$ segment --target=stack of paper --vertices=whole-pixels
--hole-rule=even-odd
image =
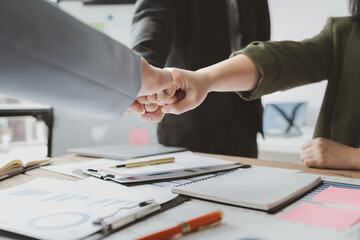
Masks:
[[[93,224],[94,220],[108,215],[113,213],[121,207],[135,205],[145,200],[153,199],[160,204],[168,202],[177,196],[161,189],[154,189],[150,191],[144,190],[127,188],[118,184],[112,184],[94,179],[88,179],[76,182],[41,178],[16,187],[4,190],[0,192],[1,205],[0,214],[0,229],[25,235],[41,239],[51,239],[55,240],[72,239],[81,239],[98,231],[103,227]]]

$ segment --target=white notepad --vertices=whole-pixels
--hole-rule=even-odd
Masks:
[[[216,176],[211,177],[191,183],[176,186],[171,189],[172,192],[202,199],[244,207],[268,211],[272,211],[280,207],[288,202],[310,190],[321,182],[320,176],[302,173],[287,173],[269,170],[250,169],[239,169]]]

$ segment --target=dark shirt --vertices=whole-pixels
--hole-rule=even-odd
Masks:
[[[228,58],[231,52],[228,9],[226,0],[138,0],[132,26],[131,41],[132,48],[145,58],[153,65],[159,67],[176,67],[191,70],[196,70],[216,63]],[[198,108],[178,116],[174,115],[166,115],[158,128],[159,142],[165,145],[186,147],[193,151],[221,154],[257,157],[256,135],[262,128],[262,106],[260,100],[248,102],[241,99],[234,93],[209,93],[206,99]],[[267,0],[238,0],[239,28],[241,32],[241,46],[245,46],[255,40],[269,40],[270,34],[270,25]]]

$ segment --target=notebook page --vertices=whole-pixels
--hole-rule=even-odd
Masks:
[[[230,173],[222,175],[218,177],[211,178],[194,183],[172,188],[172,192],[225,203],[241,206],[260,209],[264,210],[268,210],[292,198],[320,181],[320,177],[313,175],[300,173],[296,174],[275,172],[267,170],[262,171],[250,169],[239,169]]]

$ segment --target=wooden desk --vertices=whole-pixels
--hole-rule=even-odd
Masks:
[[[198,213],[195,211],[202,211],[209,212],[220,208],[224,213],[223,224],[216,228],[187,235],[184,239],[240,239],[241,234],[246,233],[248,238],[260,235],[259,239],[290,239],[304,239],[345,239],[341,232],[337,232],[333,230],[326,230],[305,225],[279,220],[274,216],[264,213],[236,207],[229,206],[193,199],[192,200],[160,214],[155,218],[150,218],[144,221],[126,228],[126,231],[120,231],[110,236],[109,239],[129,239],[132,233],[137,233],[145,227],[152,229],[160,226],[165,221],[174,225],[186,219],[189,213]],[[216,157],[231,161],[254,165],[301,170],[303,172],[317,174],[360,179],[360,171],[329,170],[308,168],[299,164],[259,160],[255,159],[216,155],[204,154],[206,156]],[[42,169],[35,169],[25,173],[0,182],[0,189],[12,187],[29,181],[38,177],[46,177],[76,181],[78,178],[62,175]],[[61,164],[88,161],[97,158],[92,158],[80,157],[72,154],[57,158],[53,158],[55,164]],[[356,228],[351,231],[348,239],[359,239],[360,235],[360,231]]]
[[[293,169],[297,169],[302,171],[302,172],[314,174],[343,177],[360,179],[360,170],[337,170],[323,169],[309,168],[305,166],[300,164],[280,162],[263,160],[248,158],[229,156],[221,155],[205,154],[201,154],[201,155],[220,158],[222,159],[240,163],[245,164],[280,168]],[[60,179],[71,180],[75,181],[79,179],[77,178],[63,175],[41,169],[35,169],[22,174],[18,175],[14,177],[0,182],[0,189],[3,189],[15,186],[29,181],[38,177],[44,177]],[[52,158],[54,162],[53,164],[62,164],[69,163],[82,162],[97,159],[97,158],[84,157],[73,154],[69,154],[62,157]]]

